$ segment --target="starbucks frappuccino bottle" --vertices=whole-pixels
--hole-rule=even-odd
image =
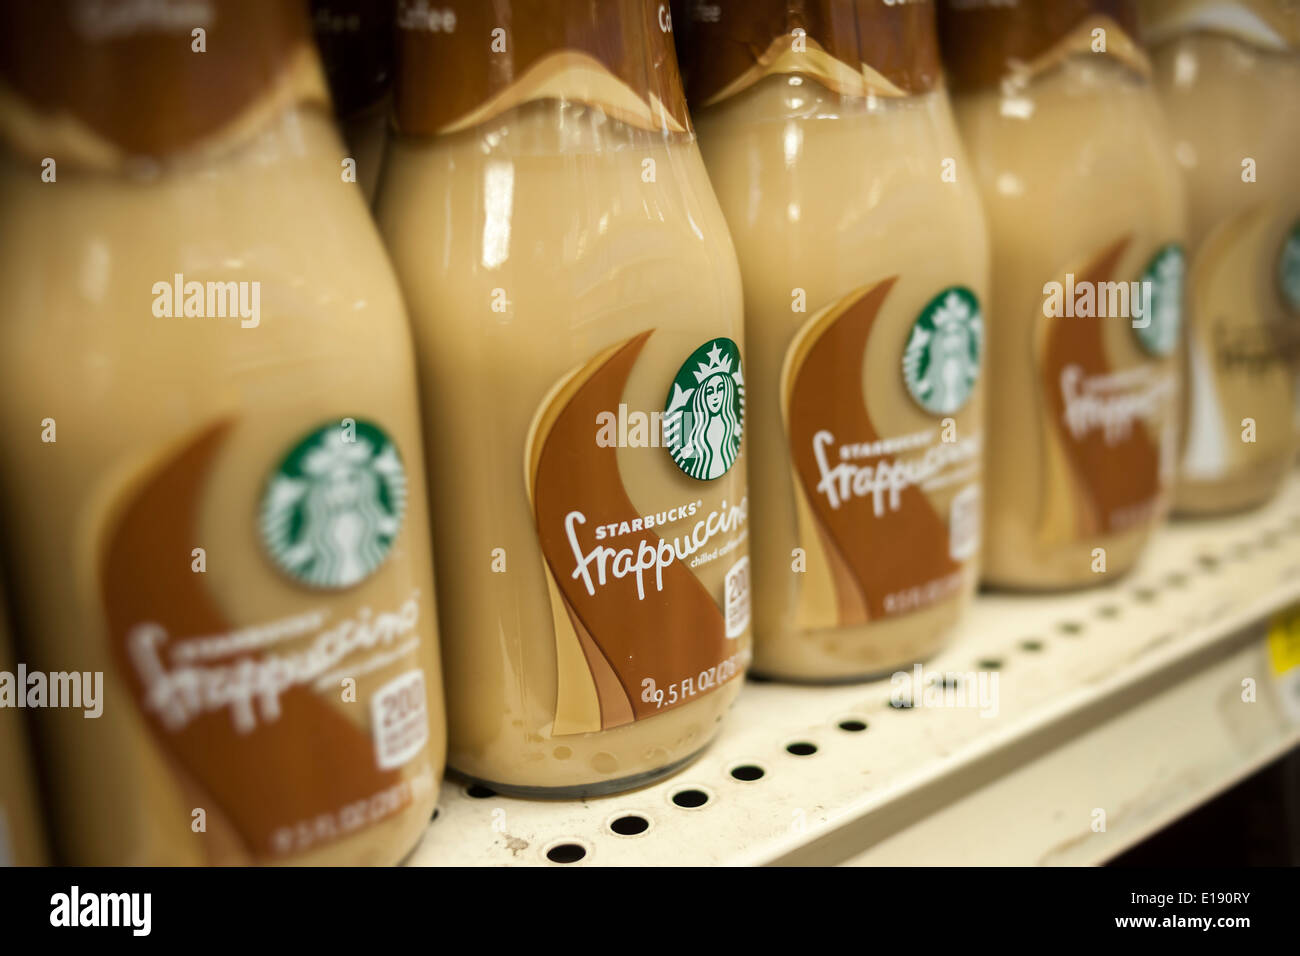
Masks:
[[[1135,38],[1136,4],[1123,0],[940,0],[940,34],[958,122],[983,197],[994,255],[987,376],[990,380],[983,564],[983,578],[993,585],[1033,589],[1082,586],[1103,581],[1133,566],[1151,532],[1168,511],[1177,461],[1185,227],[1182,185],[1150,79],[1150,66]]]
[[[1225,512],[1261,504],[1277,490],[1300,445],[1292,420],[1296,403],[1296,363],[1300,356],[1300,13],[1300,5],[1279,0],[1166,0],[1142,5],[1144,39],[1151,51],[1155,79],[1189,191],[1189,243],[1186,431],[1175,508],[1188,513]]]
[[[391,107],[392,51],[394,5],[392,0],[312,0],[311,7],[315,37],[326,72],[337,121],[349,157],[355,164],[354,174],[368,202],[373,202],[387,139],[388,115]]]
[[[743,278],[747,336],[755,598],[755,671],[802,680],[839,680],[874,675],[928,656],[939,646],[972,596],[977,576],[982,445],[982,363],[989,252],[975,179],[965,161],[942,83],[932,3],[759,1],[694,3],[688,92],[705,160],[736,244]]]
[[[8,297],[0,341],[0,519],[16,627],[30,669],[103,678],[102,715],[48,705],[38,719],[61,855],[75,864],[394,863],[412,848],[431,817],[444,756],[444,730],[414,362],[399,291],[359,191],[340,177],[338,141],[305,10],[292,0],[184,4],[13,4],[0,43],[0,280]]]
[[[18,658],[8,636],[4,602],[0,599],[0,867],[42,865],[48,862],[46,844],[39,811],[35,776],[29,745],[29,730],[17,696],[26,694],[27,688],[19,683]]]
[[[451,767],[501,790],[528,795],[584,795],[625,789],[669,773],[707,745],[741,683],[750,639],[749,512],[745,475],[748,416],[739,275],[731,242],[694,141],[677,71],[668,4],[635,0],[477,3],[451,1],[441,17],[407,15],[399,8],[396,126],[376,208],[411,311],[422,377],[448,690]]]

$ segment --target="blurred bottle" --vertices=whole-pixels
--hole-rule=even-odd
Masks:
[[[38,805],[35,775],[28,746],[28,736],[23,711],[18,708],[16,699],[2,699],[8,695],[0,693],[0,866],[24,866],[43,865],[48,862],[43,828]],[[0,674],[13,678],[12,690],[16,694],[24,694],[26,689],[17,682],[17,659],[7,632],[6,608],[0,594]]]
[[[1150,534],[1167,514],[1176,471],[1185,221],[1182,185],[1149,76],[1150,67],[1135,39],[1136,3],[1123,0],[1028,0],[1011,6],[999,0],[940,0],[940,34],[958,122],[982,192],[993,248],[993,303],[987,373],[990,381],[983,579],[994,585],[1035,589],[1101,583],[1134,565]]]
[[[350,156],[355,161],[357,179],[368,202],[374,202],[388,131],[388,118],[391,102],[394,8],[393,0],[312,0],[311,5],[314,32],[326,73],[339,126]]]
[[[872,675],[926,657],[940,646],[972,596],[977,580],[983,403],[983,304],[988,292],[989,249],[974,176],[969,174],[942,82],[932,3],[927,0],[889,7],[873,1],[738,0],[694,4],[688,90],[704,157],[738,251],[743,277],[753,422],[749,434],[754,511],[755,669],[771,676],[810,680],[839,680]]]
[[[1175,507],[1188,514],[1225,512],[1262,504],[1278,489],[1300,446],[1300,434],[1293,425],[1298,401],[1296,373],[1300,350],[1300,4],[1278,0],[1166,0],[1143,4],[1143,35],[1151,50],[1156,86],[1175,139],[1175,153],[1189,187],[1188,379],[1186,437]]]
[[[13,581],[14,618],[30,668],[102,677],[105,700],[98,719],[71,708],[43,709],[38,725],[54,803],[51,822],[63,858],[76,864],[393,863],[414,846],[432,814],[444,755],[444,735],[414,363],[400,295],[361,195],[340,177],[338,142],[305,8],[294,0],[112,5],[70,1],[8,6],[0,41],[0,279],[9,301],[0,337],[0,514],[2,557]]]
[[[451,727],[449,763],[461,772],[508,792],[551,795],[614,792],[663,776],[706,746],[739,688],[749,652],[748,507],[742,434],[746,425],[741,299],[735,255],[691,132],[673,50],[669,5],[642,0],[477,2],[444,0],[435,13],[420,3],[400,5],[395,121],[377,212],[412,312],[424,397]]]

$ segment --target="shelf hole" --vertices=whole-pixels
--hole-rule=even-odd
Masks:
[[[1146,587],[1136,589],[1133,593],[1133,599],[1140,603],[1153,603],[1157,597],[1157,593],[1153,588]]]
[[[649,823],[645,818],[638,815],[630,814],[616,819],[610,824],[610,828],[614,833],[625,836],[634,836],[645,832],[649,827]]]
[[[855,733],[864,731],[869,727],[865,721],[857,719],[847,719],[839,722],[837,726],[843,731]]]
[[[1217,556],[1209,554],[1202,554],[1197,557],[1197,564],[1204,570],[1208,572],[1212,572],[1218,569],[1220,562]]]
[[[760,779],[765,775],[765,771],[761,767],[746,764],[735,767],[730,771],[731,776],[735,779],[740,781],[749,782],[755,781]]]
[[[472,784],[467,788],[466,793],[471,797],[477,799],[484,799],[496,796],[496,792],[489,788],[480,784]]]
[[[1250,542],[1242,542],[1235,546],[1232,552],[1233,557],[1240,559],[1244,559],[1248,557],[1253,553],[1254,547]]]
[[[1068,636],[1077,636],[1085,630],[1085,623],[1078,621],[1065,621],[1058,624],[1058,628],[1060,632]],[[1114,611],[1109,615],[1102,616],[1114,616]]]
[[[439,818],[440,814],[440,808],[436,807],[435,808],[431,817],[431,822],[435,821]]]
[[[809,756],[817,753],[818,749],[816,745],[809,742],[794,742],[786,746],[786,751],[791,754],[797,756]]]
[[[709,801],[709,795],[700,789],[686,789],[673,794],[672,801],[677,806],[690,809],[702,807]]]
[[[1039,652],[1043,650],[1044,646],[1040,640],[1034,638],[1030,638],[1021,641],[1019,645],[1022,650],[1033,653]]]
[[[960,677],[955,674],[944,673],[938,675],[931,679],[931,685],[938,688],[949,689],[956,689],[960,687]]]
[[[1267,549],[1271,549],[1277,547],[1279,543],[1279,537],[1277,531],[1269,530],[1264,533],[1260,538],[1258,542],[1259,546]]]
[[[1121,609],[1118,605],[1112,604],[1100,605],[1096,610],[1097,616],[1106,619],[1114,619],[1120,616]]]
[[[913,701],[909,698],[901,698],[897,699],[891,698],[888,702],[889,707],[896,710],[910,710],[914,706]]]
[[[585,858],[587,850],[577,843],[563,843],[550,848],[546,853],[547,858],[554,863],[563,864],[575,863]]]
[[[976,662],[977,669],[989,671],[1002,669],[1003,664],[1003,660],[995,658],[985,658]]]
[[[1187,585],[1187,576],[1181,572],[1173,572],[1166,577],[1165,582],[1169,587],[1179,588]]]

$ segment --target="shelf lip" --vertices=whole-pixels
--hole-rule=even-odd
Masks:
[[[1217,678],[1214,668],[1259,644],[1261,622],[1300,600],[1300,480],[1293,476],[1280,496],[1264,509],[1238,517],[1177,523],[1156,533],[1136,571],[1100,588],[1052,596],[980,594],[950,647],[922,667],[929,672],[969,673],[999,688],[997,717],[983,719],[971,708],[888,709],[889,680],[847,686],[815,687],[748,682],[716,742],[700,759],[670,780],[627,794],[584,801],[545,803],[505,798],[473,799],[455,778],[443,785],[440,814],[409,861],[417,865],[464,864],[547,865],[544,849],[560,841],[576,842],[587,851],[580,865],[751,865],[855,861],[903,830],[925,842],[927,821],[1001,778],[1068,752],[1071,742],[1113,727],[1122,736],[1125,721],[1189,681]],[[1272,693],[1250,713],[1251,729],[1269,752],[1282,753],[1298,739]],[[1259,764],[1261,750],[1243,751],[1235,765],[1231,749],[1216,753],[1218,777],[1170,799],[1188,809]],[[641,814],[652,826],[638,837],[621,837],[608,830],[609,817],[623,811]],[[706,789],[712,800],[698,811],[673,806],[671,793],[694,785]],[[1201,770],[1193,742],[1173,740],[1183,772]],[[765,769],[764,779],[745,784],[730,777],[731,767],[753,762]],[[807,739],[819,746],[817,754],[796,758],[783,749],[793,739]],[[1142,755],[1124,753],[1121,745],[1114,757],[1117,776],[1128,775]],[[858,735],[837,729],[836,722],[853,714],[866,718],[869,728]],[[1051,847],[1026,845],[1020,855],[1024,863],[1039,860]],[[979,672],[976,662],[1001,658],[1001,670]],[[1041,650],[1026,650],[1023,640],[1036,638]],[[1134,798],[1116,791],[1105,799]]]

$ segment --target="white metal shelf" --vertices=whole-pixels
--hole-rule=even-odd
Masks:
[[[1300,479],[1293,479],[1279,498],[1261,511],[1229,519],[1175,523],[1157,535],[1138,570],[1107,587],[1057,596],[980,595],[951,648],[926,665],[926,672],[996,672],[999,685],[997,716],[982,716],[977,708],[891,707],[889,681],[837,687],[805,687],[749,682],[712,747],[696,762],[668,781],[622,795],[562,803],[474,796],[454,777],[444,784],[438,817],[409,861],[417,865],[553,865],[546,853],[559,844],[577,844],[586,852],[577,865],[925,864],[930,863],[1082,864],[1104,862],[1300,742],[1300,725],[1289,715],[1265,653],[1264,633],[1272,615],[1300,601]],[[650,826],[635,837],[615,834],[609,823],[628,814],[643,817]],[[703,807],[682,808],[672,798],[689,789],[708,794]],[[739,781],[730,772],[739,765],[762,768],[760,780]],[[787,745],[814,744],[816,753],[797,757]],[[1256,682],[1255,702],[1242,701],[1246,679]],[[846,719],[868,724],[864,731],[840,729]]]

